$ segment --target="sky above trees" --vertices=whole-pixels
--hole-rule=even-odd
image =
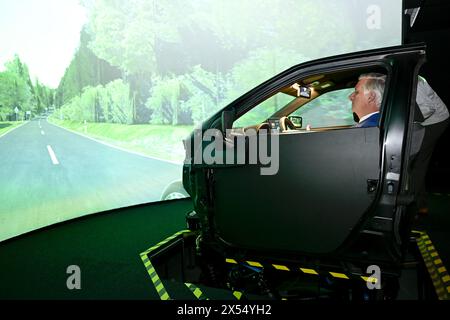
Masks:
[[[83,25],[87,21],[85,10],[77,0],[20,0],[14,1],[0,0],[0,71],[4,69],[4,63],[13,59],[15,54],[19,55],[22,61],[28,65],[32,80],[36,77],[44,84],[54,88],[58,86],[59,82],[70,62],[79,43],[80,37],[80,31]]]

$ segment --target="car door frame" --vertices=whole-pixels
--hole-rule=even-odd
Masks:
[[[265,82],[238,99],[213,116],[203,124],[202,130],[213,128],[222,129],[222,115],[227,112],[233,114],[237,118],[288,83],[300,78],[315,74],[328,72],[333,69],[354,66],[360,67],[382,61],[387,66],[394,60],[392,78],[388,80],[387,86],[397,92],[388,97],[382,117],[383,126],[380,130],[381,142],[381,155],[380,159],[381,171],[374,204],[377,210],[368,210],[357,226],[351,231],[350,235],[334,254],[338,257],[349,259],[381,260],[393,262],[398,262],[406,238],[402,232],[407,208],[412,203],[411,192],[408,187],[408,162],[411,145],[414,105],[415,89],[418,71],[424,60],[425,48],[423,44],[371,50],[312,61],[293,67]],[[214,200],[212,196],[214,188],[214,166],[187,164],[184,169],[184,174],[194,177],[196,172],[204,178],[185,179],[185,187],[193,197],[195,208],[203,218],[206,232],[219,243],[228,247],[234,247],[215,234],[214,217]],[[371,241],[383,251],[369,255],[360,249],[361,242],[367,241],[367,237],[378,240]],[[399,81],[404,85],[398,86]]]

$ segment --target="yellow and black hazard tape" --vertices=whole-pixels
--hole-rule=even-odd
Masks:
[[[154,246],[141,253],[140,254],[141,259],[147,271],[158,294],[161,300],[171,300],[169,295],[151,262],[149,258],[149,254],[150,254],[164,245],[176,239],[184,234],[192,232],[189,230],[183,230],[178,232],[171,236],[160,242]]]
[[[414,231],[413,232],[419,235],[417,242],[418,247],[424,261],[426,267],[429,273],[439,300],[450,300],[450,277],[445,266],[444,265],[442,260],[441,260],[437,251],[426,232]]]
[[[193,284],[189,283],[185,283],[185,284],[190,290],[198,300],[208,300],[210,299],[206,297],[200,288]]]
[[[146,254],[141,254],[141,258],[152,281],[159,296],[161,300],[170,300],[170,297],[162,282],[153,266],[148,258]]]
[[[241,300],[242,296],[243,298],[243,293],[240,291],[233,291],[232,293],[234,297],[238,300]]]
[[[195,285],[191,283],[185,283],[185,284],[190,290],[198,300],[210,300],[203,292],[200,288]],[[232,291],[232,295],[238,300],[242,300],[240,299],[243,297],[243,293],[240,291]]]
[[[358,279],[362,280],[365,282],[370,282],[374,284],[377,282],[377,278],[373,277],[369,277],[360,275],[348,274],[340,272],[335,272],[319,270],[297,266],[290,266],[279,264],[270,263],[253,261],[253,260],[238,260],[230,258],[226,258],[225,262],[229,264],[242,264],[258,268],[267,268],[274,269],[279,271],[292,272],[301,272],[304,274],[316,276],[331,276],[336,279],[341,279],[345,280]]]
[[[151,253],[156,250],[162,246],[175,239],[182,235],[187,233],[191,233],[193,231],[187,230],[182,230],[165,239],[152,247],[141,253],[141,255],[147,255]]]

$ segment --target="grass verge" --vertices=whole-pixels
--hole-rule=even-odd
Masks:
[[[193,130],[194,126],[149,125],[151,124],[132,125],[103,123],[82,123],[71,121],[49,118],[48,121],[63,127],[128,150],[138,152],[149,156],[171,161],[182,163],[184,159],[185,153],[182,141]]]
[[[25,122],[21,121],[12,121],[8,122],[0,122],[0,137],[2,136],[11,130],[23,124]]]

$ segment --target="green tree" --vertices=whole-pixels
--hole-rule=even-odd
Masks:
[[[119,70],[113,67],[107,62],[99,58],[88,48],[88,44],[90,41],[90,35],[83,29],[80,35],[80,45],[64,75],[56,91],[56,105],[61,106],[67,103],[75,96],[81,93],[85,87],[92,86],[96,86],[100,84],[104,85],[115,79],[120,78],[121,74]]]
[[[248,57],[235,65],[231,72],[231,80],[230,85],[227,89],[226,102],[230,102],[244,93],[278,73],[292,66],[309,60],[310,59],[301,54],[292,50],[272,49],[267,49],[263,48],[250,52]]]
[[[18,55],[15,55],[13,59],[5,63],[6,70],[10,75],[14,75],[14,84],[10,93],[14,98],[14,106],[13,108],[17,107],[21,113],[24,111],[31,110],[34,106],[35,103],[34,98],[34,89],[30,77],[27,65],[23,63],[20,59]]]
[[[130,97],[130,92],[129,85],[119,79],[109,83],[104,86],[99,85],[95,87],[88,86],[84,88],[82,93],[73,97],[70,101],[63,105],[60,109],[59,114],[63,119],[68,120],[82,122],[102,122],[128,124],[133,124],[133,101]]]
[[[132,74],[145,73],[150,74],[156,71],[155,51],[158,41],[174,42],[179,41],[178,27],[185,18],[185,14],[189,4],[184,1],[178,0],[149,1],[145,0],[123,1],[99,0],[94,2],[83,2],[89,11],[89,19],[88,28],[92,37],[90,47],[97,56],[120,68],[125,74]]]
[[[224,92],[220,89],[225,87],[225,77],[221,74],[215,74],[205,70],[198,65],[192,68],[191,72],[178,76],[173,75],[162,78],[157,78],[153,79],[154,85],[147,100],[146,105],[152,112],[150,123],[155,124],[169,124],[173,125],[186,124],[197,124],[204,120],[218,110],[224,97]]]
[[[109,98],[108,109],[109,107],[108,116],[109,122],[115,123],[130,124],[134,124],[135,115],[132,113],[135,111],[133,99],[130,96],[130,86],[120,79],[118,79],[106,85],[105,88],[106,94]]]
[[[189,93],[188,99],[186,101],[183,106],[185,110],[189,110],[191,114],[192,123],[196,125],[200,123],[219,110],[221,106],[223,106],[226,95],[226,91],[230,85],[229,78],[226,74],[209,72],[198,65],[193,68],[191,72],[186,75],[186,81],[185,83]]]
[[[49,93],[48,88],[41,84],[38,79],[35,81],[34,90],[34,110],[33,110],[35,114],[39,114],[43,113],[45,109],[50,107],[49,100]]]
[[[89,1],[83,2],[89,12],[89,18],[88,29],[92,38],[89,46],[96,55],[122,70],[122,78],[131,86],[130,97],[134,101],[133,122],[138,123],[148,122],[149,117],[148,110],[145,105],[151,85],[151,79],[157,72],[157,63],[155,53],[158,49],[158,44],[162,42],[174,42],[179,41],[179,35],[177,27],[184,16],[184,12],[178,9],[187,7],[186,3],[179,0],[149,1],[145,0],[119,1],[100,0],[95,2]]]
[[[20,83],[20,79],[13,73],[6,71],[4,72],[0,72],[0,121],[5,121],[9,119],[10,115],[13,115],[13,110],[17,104],[15,90],[16,92],[16,85],[19,80]]]
[[[20,115],[20,119],[22,119],[24,113],[31,110],[32,114],[39,114],[46,108],[53,105],[54,95],[54,91],[42,84],[36,79],[34,84],[32,83],[27,65],[21,61],[18,55],[15,55],[13,59],[5,64],[6,71],[1,73],[0,86],[1,90],[0,94],[1,116],[4,119],[8,116],[14,115],[14,110],[17,106]]]

